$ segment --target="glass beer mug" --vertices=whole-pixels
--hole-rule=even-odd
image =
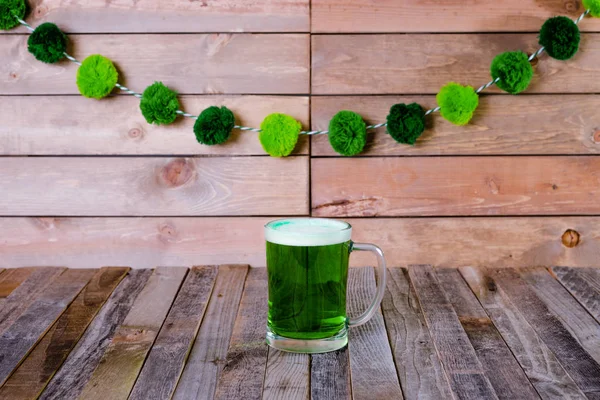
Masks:
[[[381,249],[373,244],[355,243],[351,241],[352,228],[350,224],[338,220],[315,218],[298,218],[272,221],[265,225],[268,285],[269,299],[268,304],[267,343],[274,348],[286,351],[305,353],[318,353],[336,350],[345,346],[348,341],[348,329],[365,323],[374,315],[383,297],[386,278],[386,263]],[[346,313],[346,293],[349,259],[351,251],[372,251],[378,258],[378,285],[375,297],[366,311],[358,317],[349,318]]]

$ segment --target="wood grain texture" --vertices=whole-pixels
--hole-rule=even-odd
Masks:
[[[21,315],[0,337],[0,348],[2,352],[0,359],[0,385],[4,384],[9,376],[42,337],[88,282],[97,271],[92,269],[70,269],[60,275],[44,290],[37,297]]]
[[[87,267],[100,267],[106,265],[126,265],[136,268],[150,268],[156,265],[171,266],[200,264],[249,263],[254,266],[265,266],[263,227],[271,218],[174,218],[0,218],[0,231],[4,235],[0,245],[0,267],[13,267],[35,265],[64,265],[68,267],[81,266],[84,259]],[[354,226],[353,240],[376,243],[384,249],[389,265],[402,266],[424,262],[443,267],[465,266],[522,267],[537,265],[568,265],[576,267],[595,265],[600,257],[600,217],[523,217],[493,218],[437,218],[367,219],[353,218],[345,219]],[[566,229],[575,229],[584,239],[575,248],[563,246],[561,238]],[[351,257],[351,264],[355,266],[374,265],[370,254],[358,253]]]
[[[140,94],[148,85],[157,80],[182,94],[300,94],[309,92],[309,35],[200,34],[196,35],[182,34],[177,36],[144,34],[127,36],[105,34],[101,35],[69,35],[71,55],[80,60],[91,54],[101,54],[111,59],[122,74],[119,82]],[[75,79],[77,66],[66,61],[56,64],[45,64],[37,62],[28,52],[26,42],[29,35],[6,35],[0,43],[0,59],[8,59],[12,62],[0,64],[0,94],[79,94]],[[79,99],[90,107],[95,107],[96,101]]]
[[[152,273],[149,269],[131,270],[115,290],[69,355],[61,367],[46,387],[40,398],[45,400],[56,399],[73,400],[78,398],[81,392],[99,363],[115,332],[124,320]]]
[[[594,95],[560,95],[497,96],[482,96],[475,116],[467,126],[455,126],[436,114],[426,119],[427,128],[414,146],[400,145],[382,128],[368,132],[366,147],[361,156],[394,155],[441,155],[566,154],[600,154],[600,140],[595,136],[600,125],[600,116],[596,111],[600,105],[600,99]],[[385,122],[392,104],[416,102],[426,109],[437,107],[435,96],[318,96],[311,99],[311,113],[312,129],[327,129],[331,117],[341,109],[355,110],[370,124]],[[337,156],[326,135],[312,136],[312,154],[318,156]]]
[[[403,399],[403,396],[386,331],[384,319],[379,309],[375,314],[366,324],[349,329],[348,347],[350,356],[351,382],[353,399]],[[350,316],[360,316],[369,306],[376,294],[376,283],[373,268],[369,267],[351,269],[348,273],[347,295],[348,299],[347,309]]]
[[[332,352],[311,355],[311,366],[310,387],[311,393],[310,398],[313,400],[341,400],[352,399],[352,390],[350,378],[350,365],[348,348],[347,346],[339,350]]]
[[[262,397],[265,400],[310,400],[310,354],[291,353],[268,348],[268,354],[267,367],[265,375]]]
[[[14,279],[9,277],[12,281],[7,281],[7,289],[11,288],[16,283],[24,276],[28,276],[22,283],[11,292],[9,296],[2,300],[0,311],[0,333],[8,329],[35,300],[43,291],[47,287],[61,274],[66,270],[63,268],[38,268],[32,271],[25,271],[25,274],[15,274]]]
[[[8,158],[0,158],[0,182],[5,194],[0,201],[0,208],[4,215],[242,215],[298,215],[308,213],[308,159],[304,157],[292,157],[281,160],[269,157],[212,158],[59,158]],[[42,198],[38,193],[46,193]]]
[[[543,1],[527,0],[505,0],[501,2],[486,0],[466,4],[450,0],[441,0],[433,4],[425,2],[405,2],[390,0],[370,0],[358,2],[350,0],[312,0],[311,7],[312,32],[470,32],[537,31],[546,19],[558,15],[566,15],[575,19],[584,11],[580,2],[556,0]],[[581,24],[581,30],[599,30],[600,26],[597,21],[588,19]]]
[[[127,398],[136,380],[148,353],[154,342],[184,278],[187,272],[187,268],[166,268],[160,267],[155,269],[144,288],[137,298],[130,312],[115,333],[103,356],[82,392],[79,398],[86,399],[116,399]]]
[[[121,280],[127,274],[128,268],[110,267],[99,270],[35,347],[23,362],[0,389],[0,398],[11,399],[36,399],[71,351],[99,310]]]
[[[532,54],[540,47],[537,43],[537,34],[442,34],[436,35],[426,34],[382,35],[336,35],[312,36],[312,94],[436,94],[449,80],[477,88],[490,80],[489,64],[496,55],[504,51],[521,50]],[[535,68],[535,74],[527,93],[594,93],[600,91],[600,82],[590,82],[600,69],[598,62],[600,58],[600,34],[583,34],[581,38],[580,50],[572,59],[566,62],[551,59],[546,55],[542,55]],[[500,89],[493,87],[488,91],[499,93]]]
[[[356,216],[519,215],[535,214],[539,215],[600,214],[600,189],[598,185],[600,178],[600,158],[588,157],[554,157],[511,157],[409,158],[313,159],[311,184],[313,215],[337,217]]]
[[[174,124],[161,126],[148,124],[139,111],[139,100],[131,96],[112,96],[93,104],[74,96],[9,96],[0,98],[0,108],[5,115],[11,115],[0,127],[0,154],[7,155],[178,155],[266,155],[256,133],[234,130],[226,143],[215,146],[205,146],[198,143],[193,132],[194,120],[189,118],[179,118]],[[308,128],[309,115],[308,98],[296,96],[178,96],[184,110],[197,115],[208,106],[223,105],[231,109],[240,125],[259,127],[264,117],[273,112],[281,112],[291,115]],[[308,136],[302,135],[294,154],[308,154]],[[35,118],[31,118],[31,111],[35,109]]]
[[[224,366],[220,374],[215,394],[215,399],[228,400],[234,400],[242,398],[250,400],[255,399],[262,400],[263,387],[267,364],[268,348],[265,342],[265,327],[267,322],[268,292],[267,273],[266,268],[251,268],[247,276],[243,294],[241,299]]]
[[[0,305],[4,305],[6,298],[28,278],[35,269],[33,268],[24,267],[20,268],[15,268],[7,270],[0,275]]]
[[[570,293],[555,279],[543,268],[526,268],[518,271],[522,278],[532,286],[536,294],[546,305],[551,312],[558,317],[562,324],[581,345],[589,355],[593,357],[600,365],[600,325]]]
[[[557,278],[569,291],[587,310],[599,323],[600,321],[600,273],[598,269],[592,268],[582,268],[578,270],[565,267],[553,267],[551,270]]]
[[[439,357],[455,397],[460,398],[476,398],[499,399],[490,383],[470,341],[461,324],[457,315],[439,283],[432,268],[425,265],[409,267],[409,276],[414,286],[429,330]]]
[[[518,272],[513,269],[499,269],[492,272],[495,283],[509,296],[510,300],[533,328],[537,334],[552,351],[565,370],[586,396],[593,396],[600,391],[600,365],[586,351],[578,341],[563,324],[560,320],[536,294],[533,288],[520,278]]]
[[[540,338],[524,317],[496,284],[492,275],[484,268],[464,267],[459,269],[461,274],[475,294],[523,369],[538,393],[544,399],[573,399],[582,400],[586,398],[558,361],[552,351]]]
[[[190,270],[157,337],[132,390],[129,399],[167,399],[172,396],[184,366],[185,360],[188,355],[201,323],[214,283],[217,273],[217,266],[207,266],[205,267],[195,267]]]
[[[414,288],[410,283],[407,270],[402,268],[389,268],[387,276],[387,289],[382,302],[382,309],[390,344],[403,393],[406,399],[451,399],[451,392],[422,313]]]
[[[499,399],[541,399],[539,396],[502,337],[473,293],[469,288],[460,274],[456,269],[436,270],[436,276],[448,299],[457,314],[464,329],[491,384]]]
[[[196,2],[185,2],[181,1],[165,3],[158,0],[153,0],[136,3],[113,3],[100,0],[79,0],[66,3],[56,0],[45,0],[31,3],[27,21],[34,26],[47,22],[53,22],[69,33],[142,32],[222,32],[226,31],[237,32],[249,31],[256,32],[296,32],[309,30],[309,0],[287,0],[217,1],[211,0]],[[20,27],[9,32],[28,32]]]
[[[248,270],[248,266],[220,266],[215,283],[203,321],[174,394],[173,399],[185,400],[196,399],[213,399],[218,379],[224,366],[231,336]]]

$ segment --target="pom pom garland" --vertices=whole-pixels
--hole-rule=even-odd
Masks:
[[[86,97],[99,99],[108,95],[115,86],[118,81],[118,73],[112,61],[105,57],[100,55],[90,55],[82,63],[77,72],[77,78],[76,83],[81,94]]]
[[[340,111],[332,118],[329,124],[329,138],[330,144],[335,151],[340,154],[346,156],[351,156],[361,153],[366,143],[366,125],[361,116],[355,112],[349,111]]]
[[[67,38],[63,32],[53,23],[43,23],[37,27],[28,40],[28,50],[36,59],[45,63],[56,63],[62,59],[66,50],[67,44]]]
[[[491,66],[491,75],[494,80],[498,79],[496,85],[501,89],[512,94],[517,94],[525,90],[529,85],[533,76],[533,69],[526,54],[520,51],[514,52],[507,52],[500,54],[493,59]]]
[[[194,125],[194,132],[199,143],[207,145],[214,145],[223,143],[228,140],[235,123],[234,115],[228,108],[224,107],[211,106],[202,111]]]
[[[580,31],[576,24],[569,18],[563,16],[559,16],[548,19],[543,25],[540,31],[539,38],[539,44],[545,47],[545,51],[553,58],[560,60],[567,60],[574,56],[578,50],[580,39]]]
[[[408,105],[401,103],[392,106],[387,117],[387,131],[393,139],[400,143],[414,145],[417,139],[425,130],[425,113],[422,107],[416,103],[412,103]]]
[[[302,125],[292,117],[288,115],[279,113],[273,113],[266,117],[261,124],[261,131],[259,134],[259,140],[264,150],[270,155],[274,157],[281,157],[288,156],[294,149],[298,140]]]
[[[180,106],[176,92],[170,89],[161,82],[155,82],[144,90],[140,103],[140,109],[144,117],[148,123],[160,125],[169,124],[175,120],[177,116],[176,112]]]
[[[0,0],[0,29],[4,30],[8,30],[13,28],[20,24],[16,17],[22,20],[25,16],[27,7],[26,6],[25,0]]]
[[[590,11],[590,15],[594,17],[600,17],[600,0],[583,0],[582,2],[584,7]]]
[[[437,103],[441,108],[440,112],[443,118],[456,125],[466,125],[471,119],[475,110],[478,105],[478,96],[472,86],[463,86],[454,82],[450,82],[444,86],[436,96]]]

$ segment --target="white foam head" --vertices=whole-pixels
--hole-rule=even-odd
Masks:
[[[295,218],[293,219],[283,219],[270,222],[265,226],[265,238],[268,242],[291,246],[317,246],[337,244],[346,242],[350,240],[352,228],[350,224],[338,220],[318,218]]]

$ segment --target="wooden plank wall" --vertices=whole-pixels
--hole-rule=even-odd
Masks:
[[[355,225],[355,240],[375,242],[384,249],[391,265],[481,266],[592,265],[600,256],[600,96],[600,20],[585,18],[580,52],[571,60],[560,63],[544,55],[534,62],[535,78],[526,94],[511,97],[493,88],[483,97],[471,125],[456,128],[437,115],[428,119],[428,128],[415,147],[397,145],[383,130],[370,133],[366,150],[359,158],[342,158],[332,151],[325,137],[303,138],[293,155],[285,160],[266,157],[254,133],[236,131],[226,145],[209,147],[196,144],[192,131],[193,120],[185,119],[165,128],[148,125],[138,111],[138,99],[118,93],[101,101],[80,98],[75,85],[76,66],[65,61],[53,66],[39,63],[26,50],[27,33],[22,27],[0,36],[0,268],[45,265],[94,268],[109,265],[143,267],[238,263],[265,265],[262,225],[272,218],[292,216],[342,217]],[[255,126],[270,112],[286,112],[301,121],[305,129],[323,129],[336,111],[347,108],[362,114],[368,123],[384,122],[389,107],[398,102],[418,102],[426,107],[435,107],[435,94],[448,80],[478,86],[489,80],[489,65],[495,54],[508,50],[536,51],[536,33],[546,18],[556,15],[578,16],[583,10],[579,1],[485,0],[464,5],[454,1],[341,0],[147,1],[131,4],[80,0],[68,2],[46,0],[33,2],[27,21],[34,26],[50,20],[70,34],[70,53],[81,59],[96,52],[114,59],[124,84],[138,92],[157,79],[178,91],[184,109],[195,114],[210,105],[226,105],[236,113],[239,124]],[[355,255],[353,265],[366,265],[374,262],[366,255]]]

